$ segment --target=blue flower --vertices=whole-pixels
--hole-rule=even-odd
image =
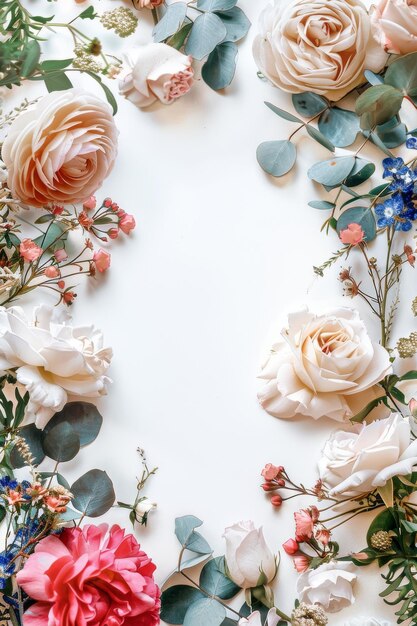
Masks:
[[[16,489],[18,485],[18,481],[15,480],[6,475],[1,478],[0,479],[0,491],[4,492],[8,489],[12,489],[12,490]]]
[[[383,177],[386,178],[391,176],[395,176],[404,166],[404,162],[402,158],[386,158],[381,162],[384,168]]]
[[[404,166],[397,173],[393,175],[393,179],[389,189],[393,191],[400,190],[406,192],[413,189],[417,179],[417,175],[414,171],[409,168]]]
[[[4,589],[6,585],[8,578],[13,575],[16,565],[16,561],[12,562],[16,554],[10,550],[5,552],[0,553],[0,589]]]
[[[410,149],[417,149],[417,138],[413,137],[411,137],[407,139],[406,143],[406,147]]]
[[[378,227],[383,228],[389,226],[395,225],[395,218],[402,213],[404,206],[403,200],[401,194],[397,193],[391,197],[384,202],[379,204],[375,207],[375,214],[379,217],[378,222]]]

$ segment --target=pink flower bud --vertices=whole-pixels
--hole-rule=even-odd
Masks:
[[[275,507],[279,507],[282,505],[283,501],[282,497],[278,494],[272,496],[270,500],[272,505]]]
[[[129,234],[131,230],[135,228],[136,224],[135,219],[133,215],[125,214],[120,220],[119,225],[120,229],[126,234]]]
[[[105,272],[110,266],[111,260],[111,255],[106,251],[100,248],[93,254],[93,261],[97,270],[101,273]]]
[[[292,556],[297,553],[299,549],[299,545],[296,540],[291,538],[286,541],[282,546],[284,550],[287,554]]]
[[[275,491],[277,487],[273,483],[269,482],[266,482],[262,484],[262,489],[266,492]]]
[[[316,540],[320,542],[325,546],[327,546],[330,540],[331,535],[330,531],[326,529],[323,526],[316,531],[315,536]]]
[[[88,200],[83,203],[83,208],[86,212],[87,211],[95,209],[97,204],[96,197],[92,195],[92,196],[89,197]]]
[[[55,251],[54,256],[57,262],[61,262],[65,261],[68,257],[68,255],[66,251],[62,248]]]
[[[19,252],[21,257],[27,262],[32,262],[36,260],[41,256],[43,252],[41,248],[32,240],[28,238],[21,240],[19,248]]]
[[[60,272],[58,268],[55,266],[51,265],[44,270],[44,275],[49,278],[51,279],[56,278],[59,276],[60,276]]]
[[[59,280],[57,284],[60,289],[64,289],[65,285],[65,281],[63,280]]]
[[[105,198],[104,203],[103,201],[103,205],[107,208],[111,207],[112,203],[112,202],[111,198]]]
[[[107,233],[110,238],[112,239],[116,239],[119,235],[119,229],[117,228],[113,228],[109,229],[108,233]]]

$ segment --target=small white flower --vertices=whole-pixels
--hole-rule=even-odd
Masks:
[[[316,604],[322,607],[326,611],[332,613],[337,612],[346,607],[354,603],[353,585],[357,577],[353,572],[354,567],[352,563],[334,561],[330,561],[312,570],[308,570],[299,576],[297,583],[297,590],[300,602],[308,604]]]
[[[157,508],[157,503],[152,502],[149,498],[145,497],[140,499],[135,508],[135,512],[136,520],[138,523],[146,526],[149,513]]]

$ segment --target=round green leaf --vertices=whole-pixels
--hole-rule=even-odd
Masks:
[[[348,209],[341,214],[337,221],[337,232],[339,236],[341,231],[346,229],[350,224],[355,223],[360,225],[365,234],[365,238],[368,243],[376,238],[376,222],[372,210],[366,207],[354,207]]]
[[[186,613],[183,626],[220,626],[226,616],[226,612],[225,607],[220,604],[215,600],[210,598],[205,598],[195,601],[189,608]]]
[[[384,124],[377,126],[376,131],[377,134],[386,147],[390,149],[395,148],[405,143],[407,138],[407,126],[399,120],[398,115]]]
[[[251,23],[242,9],[238,7],[235,7],[228,11],[222,11],[217,13],[227,30],[225,41],[229,41],[236,42],[245,37],[249,30]]]
[[[400,90],[403,94],[415,96],[417,91],[417,53],[413,51],[413,53],[397,58],[388,68],[385,75],[385,83]]]
[[[361,184],[370,178],[374,173],[376,168],[374,164],[361,158],[355,157],[355,165],[353,169],[347,178],[345,183],[347,187],[353,187],[357,186]]]
[[[276,177],[283,176],[291,170],[295,163],[297,154],[295,145],[288,140],[282,140],[278,141],[271,141],[260,144],[257,150],[257,160],[261,167],[269,174]]]
[[[324,185],[331,187],[341,184],[348,176],[351,172],[355,164],[355,158],[353,157],[338,157],[317,163],[308,170],[308,176],[313,180]]]
[[[71,491],[74,496],[71,504],[77,510],[89,517],[99,517],[108,511],[113,505],[115,501],[115,494],[113,484],[106,472],[94,468],[82,476],[71,486]]]
[[[197,0],[197,8],[206,11],[222,11],[222,10],[226,11],[232,9],[236,4],[238,0]]]
[[[360,126],[359,119],[355,112],[336,107],[332,107],[323,112],[319,119],[318,126],[320,131],[337,147],[346,147],[354,143],[360,130]]]
[[[80,449],[80,440],[76,432],[68,422],[63,421],[52,428],[47,432],[43,432],[42,444],[45,454],[49,457],[58,462],[66,462],[72,460],[78,453]]]
[[[206,62],[202,68],[202,78],[211,88],[217,91],[226,88],[232,81],[235,73],[236,65],[236,59],[238,51],[236,43],[230,42],[224,42],[216,47],[210,54]]]
[[[20,437],[22,437],[28,445],[31,453],[34,458],[34,464],[39,465],[45,457],[45,453],[42,446],[42,431],[35,426],[35,424],[29,424],[21,428],[19,432]],[[12,449],[10,456],[10,460],[12,467],[17,469],[23,467],[27,464],[21,455],[16,445]]]
[[[174,2],[176,3],[171,3],[166,6],[166,12],[153,29],[153,38],[155,42],[160,42],[164,41],[178,31],[182,25],[185,19],[187,11],[187,5],[183,2]]]
[[[235,584],[232,580],[225,575],[224,557],[218,557],[210,560],[202,569],[199,584],[199,585],[212,596],[216,596],[227,601],[232,598],[240,591],[240,587]]]
[[[297,112],[301,115],[305,117],[312,117],[318,114],[326,109],[329,105],[327,100],[323,97],[317,94],[310,92],[306,92],[299,94],[294,94],[292,97],[292,101],[295,108]]]
[[[388,121],[399,112],[403,99],[403,93],[391,85],[381,84],[369,88],[356,100],[356,112],[361,118],[361,128],[367,130],[384,123]]]
[[[46,434],[57,425],[66,422],[70,424],[78,436],[81,446],[87,445],[94,441],[99,434],[102,424],[103,419],[95,405],[85,402],[71,402],[66,404],[64,408],[59,412],[55,414],[45,427],[44,432]]]
[[[187,585],[175,585],[163,592],[161,598],[161,620],[169,624],[176,625],[182,625],[187,611],[191,604],[198,600],[202,600],[205,596],[197,589]]]
[[[219,16],[213,13],[203,13],[197,17],[191,30],[185,48],[185,52],[197,60],[201,60],[212,52],[216,46],[224,40],[227,34],[226,28]]]

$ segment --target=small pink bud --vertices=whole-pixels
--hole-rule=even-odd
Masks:
[[[111,240],[112,239],[116,239],[119,235],[119,229],[117,228],[113,228],[109,229],[108,233],[107,233]]]
[[[64,289],[65,285],[65,281],[63,280],[61,280],[57,282],[57,284],[60,289]]]
[[[409,408],[410,412],[413,417],[417,417],[417,400],[413,398],[412,398],[409,403]]]
[[[111,198],[105,198],[104,203],[103,201],[103,205],[107,208],[111,207],[112,203],[112,202]]]
[[[55,251],[54,256],[57,262],[61,262],[65,261],[68,257],[68,255],[66,251],[62,248]]]
[[[55,266],[51,265],[44,270],[44,275],[51,279],[56,278],[60,275],[60,273],[59,269]]]
[[[275,491],[277,487],[271,482],[266,482],[262,484],[262,489],[266,492]]]
[[[87,211],[95,209],[97,204],[96,197],[92,195],[83,203],[83,208],[86,212]]]
[[[291,538],[286,541],[282,546],[284,550],[287,554],[292,556],[297,553],[299,549],[299,545],[296,540]]]
[[[270,500],[272,505],[275,507],[279,507],[282,505],[283,501],[282,497],[278,494],[272,496]]]

